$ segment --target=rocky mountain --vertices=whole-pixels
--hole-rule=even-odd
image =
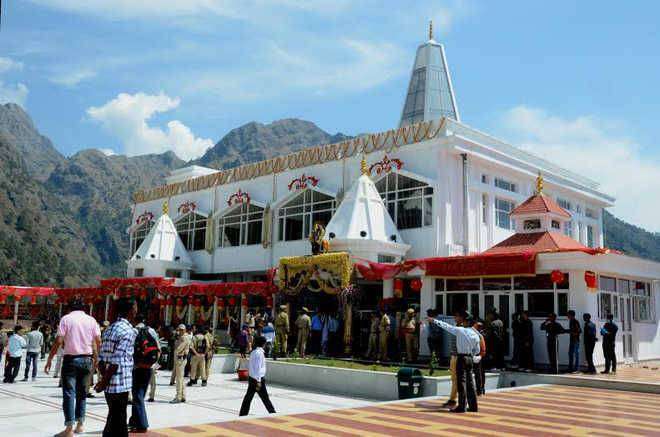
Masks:
[[[3,134],[7,142],[17,149],[23,158],[28,172],[34,177],[42,181],[48,177],[56,166],[65,162],[65,157],[59,153],[48,138],[40,134],[35,127],[31,118],[18,104],[8,103],[0,106],[0,130]]]
[[[252,122],[232,130],[202,156],[195,164],[218,169],[228,168],[251,162],[255,162],[296,151],[306,147],[343,141],[349,137],[339,133],[332,135],[322,130],[312,122],[296,119],[283,119],[267,124]]]
[[[0,284],[27,285],[45,284],[71,286],[94,284],[98,278],[124,274],[129,241],[126,230],[130,223],[130,197],[136,190],[162,184],[167,173],[188,164],[171,153],[133,157],[107,156],[96,149],[84,150],[66,159],[55,149],[49,139],[39,133],[29,116],[17,105],[0,105]],[[202,157],[191,163],[216,168],[224,168],[265,159],[313,145],[341,141],[349,137],[342,134],[328,134],[311,122],[294,119],[286,119],[267,124],[252,122],[231,131]],[[606,212],[604,216],[606,246],[631,254],[660,261],[660,236],[628,224]]]

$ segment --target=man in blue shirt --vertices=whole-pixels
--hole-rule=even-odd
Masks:
[[[601,329],[601,334],[603,337],[603,345],[602,343],[605,361],[605,369],[600,373],[606,374],[610,373],[611,368],[612,373],[616,373],[616,368],[617,360],[615,351],[616,335],[618,331],[618,326],[613,321],[613,314],[607,314],[607,321]]]
[[[105,391],[105,396],[108,407],[108,413],[105,427],[103,433],[103,437],[128,437],[127,416],[128,394],[132,388],[132,375],[134,364],[133,357],[135,340],[137,334],[128,320],[134,318],[136,311],[135,303],[132,299],[122,298],[116,304],[117,320],[105,330],[102,336],[102,341],[99,359],[99,367],[103,376],[94,389],[98,392]]]
[[[595,344],[598,340],[597,335],[596,325],[591,321],[591,315],[588,313],[583,314],[584,328],[584,339],[585,353],[587,364],[587,369],[586,373],[595,374],[596,370],[593,360],[593,355]]]
[[[474,357],[480,355],[480,337],[478,333],[470,327],[464,327],[467,316],[467,312],[459,310],[454,312],[455,326],[429,316],[428,319],[429,325],[433,324],[456,336],[457,357],[456,370],[458,386],[458,397],[459,399],[457,407],[449,411],[456,413],[463,413],[466,411],[477,412],[478,408],[475,382],[474,378],[473,369]]]
[[[14,383],[19,371],[23,351],[27,346],[27,342],[22,336],[22,326],[16,325],[14,329],[14,333],[9,337],[6,356],[4,378],[3,383]]]

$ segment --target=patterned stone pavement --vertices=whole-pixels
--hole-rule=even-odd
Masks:
[[[629,365],[623,364],[617,364],[617,374],[601,374],[599,373],[595,375],[573,374],[566,374],[561,376],[576,378],[586,378],[608,380],[641,382],[651,384],[660,384],[660,361],[650,361],[648,362],[642,362]]]
[[[429,436],[433,435],[452,436],[577,436],[660,436],[660,395],[599,389],[547,385],[526,387],[495,392],[479,398],[479,413],[453,414],[440,409],[441,399],[386,403],[357,408],[269,417],[154,430],[148,434],[153,437],[172,436],[202,437],[207,436],[290,436],[294,435],[315,436]]]

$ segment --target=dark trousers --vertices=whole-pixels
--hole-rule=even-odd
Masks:
[[[456,368],[458,387],[458,404],[456,409],[460,411],[465,411],[466,409],[470,411],[477,411],[478,409],[476,391],[473,370],[473,358],[468,355],[459,355],[457,358],[457,363]]]
[[[263,378],[261,379],[260,388],[257,390],[258,381],[250,377],[248,381],[248,390],[243,399],[239,415],[244,416],[249,414],[251,403],[255,393],[257,393],[261,399],[264,405],[269,413],[275,413],[275,410],[270,400],[266,387],[265,379]]]
[[[105,396],[108,407],[108,413],[105,426],[103,432],[103,437],[128,437],[127,416],[128,392],[116,393],[107,393],[106,391]]]
[[[547,338],[547,349],[549,365],[550,369],[550,373],[558,373],[557,349],[557,338]]]
[[[321,343],[322,331],[318,331],[312,330],[311,333],[311,341],[308,345],[308,352],[312,354],[320,354],[321,350]]]
[[[4,377],[3,382],[8,383],[13,383],[19,372],[21,357],[7,357],[5,365]]]
[[[520,346],[519,359],[519,367],[525,369],[534,369],[534,361],[533,344],[528,342],[523,341]]]
[[[30,367],[32,364],[32,378],[36,378],[37,372],[37,363],[39,355],[39,352],[27,352],[26,359],[26,363],[24,375],[24,379],[28,379]]]
[[[595,342],[586,342],[584,343],[585,349],[585,356],[587,363],[587,372],[589,372],[593,373],[596,371],[593,360],[593,354],[595,346]]]
[[[611,342],[603,342],[603,350],[605,361],[605,372],[609,372],[610,370],[615,373],[616,371],[616,364],[617,362],[615,350],[615,343]]]
[[[477,395],[485,395],[485,369],[481,362],[478,363],[473,363],[473,370],[475,381],[476,387],[476,391]]]
[[[151,377],[152,369],[150,368],[133,368],[132,395],[132,399],[131,416],[129,421],[129,425],[140,430],[146,430],[149,426],[145,404],[145,397]]]

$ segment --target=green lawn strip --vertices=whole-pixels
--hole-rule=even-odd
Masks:
[[[367,370],[384,372],[397,373],[402,366],[391,366],[376,364],[365,364],[344,360],[309,358],[305,359],[297,359],[277,360],[279,361],[283,361],[300,364],[316,365],[321,366],[342,368],[360,370]],[[435,369],[433,376],[436,377],[447,376],[451,373],[445,369]],[[429,376],[429,369],[420,369],[424,376]]]

